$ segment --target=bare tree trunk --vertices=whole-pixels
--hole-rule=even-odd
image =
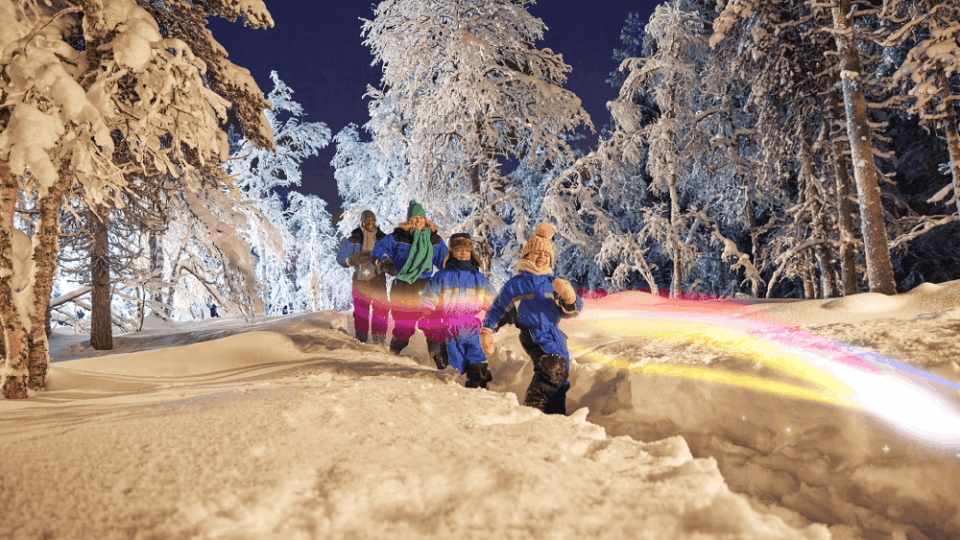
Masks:
[[[825,240],[818,243],[813,249],[814,259],[820,271],[820,293],[817,298],[832,298],[838,294],[837,278],[836,259],[830,243],[826,242],[830,237],[827,231],[826,208],[826,190],[822,180],[817,174],[813,158],[813,147],[805,137],[803,150],[804,154],[804,166],[808,179],[807,189],[810,202],[810,224],[813,229],[813,237]]]
[[[863,89],[860,80],[860,62],[849,0],[836,0],[832,10],[838,51],[840,58],[840,66],[848,133],[861,212],[861,225],[870,291],[896,295],[896,287],[882,210],[881,197]]]
[[[180,259],[186,247],[181,243],[175,256],[170,259],[172,265],[171,274],[168,281],[169,284],[164,295],[162,302],[165,315],[167,320],[172,316],[172,307],[174,304],[174,296],[176,293],[176,285],[180,278],[181,273],[180,266]]]
[[[746,189],[745,198],[745,205],[744,210],[746,214],[750,236],[751,244],[751,261],[755,266],[757,264],[760,252],[759,239],[756,231],[757,225],[756,212],[752,202],[753,186],[751,185]],[[760,297],[760,282],[751,279],[752,295],[758,298]]]
[[[744,190],[745,199],[743,212],[746,216],[751,244],[750,255],[751,263],[757,266],[760,253],[759,239],[756,231],[757,225],[756,213],[753,203],[755,189],[755,181],[752,174],[747,180]],[[737,127],[734,123],[733,116],[729,115],[731,134],[734,139],[734,143],[728,147],[729,158],[735,165],[736,175],[741,178],[745,177],[742,165],[740,135],[737,135]],[[751,280],[751,292],[754,297],[760,297],[760,283],[756,280]],[[729,109],[734,108],[728,93],[724,93],[723,106]]]
[[[670,298],[678,298],[682,292],[683,276],[682,253],[681,245],[682,241],[679,231],[680,219],[679,198],[676,186],[676,175],[672,173],[669,182],[670,203],[671,205],[670,220],[671,236],[673,244],[673,275]]]
[[[843,153],[843,144],[838,137],[830,136],[831,155],[836,186],[840,248],[840,259],[842,294],[846,296],[859,293],[857,277],[855,259],[856,254],[852,206],[850,200],[850,180],[846,163]],[[838,111],[838,101],[834,93],[832,111]]]
[[[68,172],[69,161],[64,160],[61,165],[58,179],[39,200],[39,218],[34,243],[34,254],[33,313],[31,317],[31,327],[28,337],[29,363],[29,388],[34,389],[43,389],[49,364],[49,345],[46,334],[46,315],[48,311],[58,262],[59,249],[58,240],[60,229],[59,217],[62,198],[65,193],[71,177]]]
[[[109,248],[109,238],[108,211],[101,206],[96,213],[92,208],[88,211],[87,225],[92,237],[90,259],[92,292],[91,293],[91,322],[90,343],[92,348],[96,350],[112,350],[111,291]]]
[[[802,135],[802,141],[800,150],[801,172],[803,180],[805,197],[810,209],[810,225],[814,238],[826,240],[827,236],[824,214],[823,189],[816,174],[812,146],[809,137],[809,127],[805,122]],[[828,298],[834,296],[833,277],[835,270],[833,266],[833,257],[825,242],[819,242],[812,248],[813,254],[812,260],[816,262],[820,275],[820,284],[818,298]],[[813,274],[817,274],[814,269]]]
[[[836,277],[835,261],[832,250],[828,249],[827,244],[818,244],[815,249],[817,263],[821,271],[820,278],[820,298],[832,298],[838,296],[839,289]]]
[[[960,213],[960,133],[958,133],[958,124],[953,102],[948,104],[947,99],[951,93],[948,79],[941,66],[938,66],[937,75],[940,88],[942,102],[946,104],[944,117],[941,124],[946,136],[949,155],[955,203]]]
[[[162,276],[163,258],[163,251],[159,241],[157,231],[150,230],[149,235],[150,265],[150,278],[159,280]],[[157,306],[163,305],[163,295],[161,290],[158,286],[150,299]],[[167,309],[150,307],[151,311],[165,320],[169,320],[170,314]],[[145,288],[144,293],[144,302],[148,305],[148,292]]]
[[[799,256],[799,264],[801,269],[800,274],[803,286],[804,295],[804,299],[814,299],[818,297],[818,293],[816,285],[815,274],[815,270],[811,261],[811,257],[806,253],[801,253]]]
[[[7,399],[22,399],[27,397],[27,383],[28,377],[27,358],[21,351],[22,324],[14,303],[11,282],[13,263],[12,237],[14,208],[16,200],[17,186],[5,161],[0,161],[0,270],[7,270],[12,272],[0,272],[0,293],[0,323],[2,323],[2,342],[4,354],[4,360],[0,374],[0,391]]]

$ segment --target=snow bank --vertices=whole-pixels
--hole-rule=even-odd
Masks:
[[[748,305],[718,301],[671,305],[648,294],[588,301],[583,315],[563,326],[579,354],[573,362],[567,417],[548,416],[518,405],[532,371],[512,328],[497,333],[498,353],[489,360],[495,379],[489,391],[464,389],[462,374],[431,369],[420,332],[405,356],[390,356],[384,347],[363,345],[352,339],[351,316],[327,312],[258,320],[216,319],[188,325],[150,324],[144,333],[117,336],[115,353],[92,352],[81,337],[55,334],[49,388],[25,401],[0,403],[1,503],[5,509],[0,538],[430,538],[871,539],[878,538],[943,539],[960,537],[960,450],[914,438],[900,425],[841,396],[801,399],[770,390],[788,385],[818,389],[810,373],[828,349],[820,342],[856,336],[872,374],[918,384],[948,403],[947,413],[956,415],[960,372],[942,359],[958,357],[959,283],[923,286],[892,299],[863,294],[839,300]],[[798,363],[792,372],[762,357],[794,354]],[[747,376],[782,385],[748,387],[725,384]],[[905,365],[875,360],[892,349]],[[586,358],[619,358],[610,366]],[[767,353],[750,339],[772,344]]]
[[[518,405],[515,393],[464,389],[452,370],[431,370],[419,343],[413,356],[392,357],[381,347],[362,345],[346,336],[347,316],[325,313],[252,321],[213,321],[116,337],[121,354],[91,352],[81,341],[56,334],[52,342],[63,359],[51,365],[51,388],[25,401],[0,403],[2,448],[0,502],[6,510],[0,533],[3,538],[362,538],[740,538],[827,539],[826,528],[760,505],[730,491],[713,459],[695,459],[680,436],[645,443],[626,436],[609,436],[605,429],[586,421],[586,408],[565,417],[548,416]]]

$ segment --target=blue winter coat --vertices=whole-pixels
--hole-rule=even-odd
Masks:
[[[558,327],[559,319],[578,316],[584,304],[578,296],[574,304],[566,304],[555,294],[552,284],[554,279],[554,275],[537,275],[523,271],[506,282],[491,307],[482,325],[495,331],[505,324],[513,324],[521,330],[520,340],[527,353],[533,358],[549,354],[556,354],[566,358],[569,367],[569,356],[565,336]]]
[[[354,254],[362,251],[363,241],[363,234],[361,228],[359,227],[352,231],[351,235],[343,240],[337,253],[336,260],[342,267],[347,268],[351,266],[347,260]],[[354,266],[353,278],[356,280],[366,281],[375,277],[381,273],[372,262]],[[383,239],[386,235],[378,226],[375,233],[376,241]]]
[[[377,241],[373,250],[373,257],[382,260],[390,259],[398,271],[402,269],[410,255],[413,238],[412,232],[398,227],[392,233]],[[436,232],[431,231],[430,239],[433,251],[433,265],[440,269],[448,251],[446,244]],[[433,274],[432,268],[422,274],[418,279],[429,279]]]
[[[447,330],[447,337],[459,337],[478,334],[482,322],[477,315],[489,306],[496,294],[496,290],[473,261],[459,261],[451,257],[447,261],[445,267],[432,276],[424,289],[421,297],[424,303],[434,311],[433,319]]]

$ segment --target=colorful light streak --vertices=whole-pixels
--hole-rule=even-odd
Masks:
[[[796,379],[796,384],[748,374],[727,372],[704,367],[675,364],[632,362],[598,352],[585,344],[569,339],[569,347],[573,356],[637,373],[694,379],[744,388],[865,411],[901,431],[933,445],[954,448],[960,446],[960,420],[956,392],[960,385],[916,368],[809,333],[785,321],[737,302],[717,300],[707,301],[672,300],[650,295],[628,293],[592,300],[590,308],[592,315],[575,324],[625,338],[654,340],[679,344],[691,344],[750,360]]]

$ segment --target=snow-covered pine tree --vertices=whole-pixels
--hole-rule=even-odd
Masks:
[[[769,227],[776,232],[761,252],[760,260],[766,260],[772,271],[767,296],[772,294],[779,278],[783,276],[800,279],[805,298],[834,296],[839,288],[837,284],[835,247],[843,236],[827,223],[836,223],[832,188],[824,181],[829,175],[825,174],[825,118],[820,114],[823,89],[829,88],[835,63],[828,61],[831,43],[810,36],[826,36],[815,31],[811,10],[803,4],[785,1],[764,3],[755,7],[757,11],[740,25],[725,27],[726,17],[721,14],[715,25],[716,32],[711,41],[717,55],[730,55],[730,71],[743,78],[749,90],[741,106],[756,118],[749,135],[757,147],[755,184],[748,191],[753,201],[756,195],[782,210],[782,224]]]
[[[262,111],[262,95],[249,75],[226,60],[226,53],[204,29],[205,18],[214,15],[233,19],[242,14],[250,25],[267,26],[273,23],[260,0],[251,0],[240,5],[220,3],[197,5],[185,0],[138,4],[133,0],[73,1],[3,0],[0,4],[0,99],[4,109],[0,122],[0,177],[11,176],[17,188],[36,199],[31,298],[22,311],[3,320],[8,348],[1,384],[5,397],[26,398],[26,387],[43,388],[49,359],[44,324],[57,263],[60,201],[65,196],[82,196],[89,205],[114,204],[126,185],[125,174],[139,171],[176,171],[180,188],[195,193],[214,193],[225,179],[208,173],[227,152],[227,138],[221,127],[231,103],[244,129],[264,146],[273,145]],[[6,233],[0,235],[1,288],[9,286],[7,238],[12,234],[12,220],[5,214],[0,224]],[[114,160],[118,141],[136,158],[118,165]],[[21,358],[24,351],[29,357],[24,370]],[[13,206],[0,210],[12,214]]]
[[[341,311],[349,309],[352,301],[350,272],[336,263],[335,254],[338,248],[337,235],[326,207],[327,203],[318,197],[291,191],[288,199],[289,207],[287,211],[286,223],[291,240],[287,258],[293,266],[291,276],[295,282],[297,293],[293,306],[294,311],[320,310],[331,309]]]
[[[829,96],[833,73],[837,73],[838,79],[862,76],[853,84],[847,85],[844,100],[849,106],[845,120],[847,141],[853,141],[854,156],[870,155],[870,160],[855,159],[853,163],[861,191],[861,222],[875,225],[868,242],[873,279],[871,288],[895,293],[878,180],[881,174],[874,160],[873,141],[879,136],[870,131],[864,98],[865,86],[878,86],[867,67],[847,69],[860,61],[852,24],[839,28],[834,16],[841,11],[850,15],[849,3],[846,10],[833,9],[829,21],[823,20],[824,7],[837,6],[812,3],[797,3],[790,0],[763,2],[751,0],[735,0],[725,5],[714,26],[713,46],[719,44],[731,33],[743,28],[735,39],[744,56],[761,63],[769,55],[766,72],[754,69],[752,73],[767,73],[765,84],[755,89],[753,101],[760,110],[786,111],[795,116],[788,126],[806,125],[806,130],[801,135],[805,143],[786,145],[789,151],[802,150],[795,155],[796,169],[787,168],[785,172],[796,175],[807,188],[800,191],[804,198],[792,211],[800,210],[796,217],[809,222],[817,241],[804,248],[809,254],[791,248],[776,257],[781,270],[802,277],[806,292],[833,288],[831,245],[838,244],[843,252],[844,278],[848,290],[853,289],[850,247],[853,241],[845,216],[840,219],[841,230],[835,239],[826,236],[822,210],[838,206],[845,210],[846,198],[841,194],[844,190],[843,155],[837,152],[836,140],[823,137],[824,144],[814,145],[815,134],[832,134],[820,125],[831,120],[829,116],[817,118],[824,96]],[[793,105],[778,108],[758,105],[770,95],[776,99],[786,95]],[[828,191],[819,178],[828,172],[835,177],[838,189]],[[826,51],[824,37],[830,37],[834,51],[841,51],[842,62],[834,67],[832,59],[838,53]],[[774,141],[779,147],[781,138],[761,135],[757,140],[762,147],[771,148],[766,142]],[[818,270],[821,278],[820,286],[814,284],[812,270]],[[762,120],[757,126],[769,132],[771,123]],[[817,31],[820,26],[829,26],[829,32]],[[770,163],[783,164],[784,160],[776,159]],[[796,228],[795,233],[807,236],[802,230]],[[777,154],[784,154],[782,148],[773,150]],[[763,86],[773,91],[764,93]],[[824,65],[824,57],[832,60]],[[845,44],[852,38],[852,47]],[[837,193],[830,200],[830,191]]]
[[[238,138],[230,159],[223,165],[226,171],[238,179],[237,185],[246,197],[255,201],[266,197],[274,190],[291,186],[300,186],[302,177],[300,167],[303,160],[316,154],[330,142],[331,132],[324,122],[302,122],[303,107],[293,99],[293,90],[281,80],[276,71],[271,71],[270,76],[274,86],[266,98],[271,106],[262,111],[273,132],[276,149],[261,147],[247,138]]]
[[[579,245],[585,247],[596,242],[593,237],[602,239],[595,256],[633,260],[615,270],[614,279],[622,284],[630,270],[639,271],[652,291],[659,289],[646,253],[657,244],[672,261],[670,293],[674,297],[684,290],[686,270],[697,264],[697,251],[692,241],[695,232],[702,224],[686,197],[693,156],[685,142],[692,129],[700,95],[697,90],[702,61],[708,48],[707,21],[702,17],[703,6],[694,1],[680,0],[659,5],[645,28],[646,35],[654,44],[647,58],[631,58],[621,63],[621,71],[629,71],[617,100],[608,104],[616,126],[611,138],[602,142],[597,151],[579,161],[554,184],[547,201],[548,211],[561,226],[579,224],[578,229],[567,232]],[[633,214],[643,216],[642,221],[628,226],[621,218],[614,222],[597,197],[634,191],[621,204]],[[643,201],[644,190],[637,182],[636,165],[644,163],[651,177],[648,188],[656,200],[664,199],[659,208],[649,206],[649,200]],[[644,117],[649,112],[640,106],[637,93],[651,95],[660,117],[646,124]],[[575,213],[564,208],[579,208]]]
[[[749,71],[736,68],[737,48],[715,48],[705,61],[700,89],[704,94],[705,111],[698,116],[697,140],[702,150],[695,155],[701,158],[701,168],[710,171],[708,179],[695,191],[714,194],[710,200],[698,196],[704,212],[715,215],[716,227],[712,239],[724,245],[719,257],[723,262],[730,261],[731,281],[737,283],[723,293],[738,294],[742,285],[749,283],[751,296],[759,296],[765,281],[761,275],[762,261],[760,215],[769,213],[780,190],[758,190],[758,178],[763,168],[762,154],[753,137],[758,133],[757,119],[745,111],[745,105],[752,97],[751,90],[755,86],[749,82]],[[743,279],[739,277],[742,269]]]
[[[571,227],[567,234],[573,239],[570,248],[578,255],[572,259],[593,268],[598,274],[595,279],[581,282],[592,288],[646,288],[657,294],[662,284],[653,273],[670,264],[649,233],[651,223],[661,219],[657,209],[662,207],[658,195],[650,189],[651,179],[647,169],[649,150],[636,135],[645,127],[657,121],[659,110],[649,90],[635,88],[631,96],[625,96],[607,104],[612,114],[604,128],[599,149],[578,159],[575,166],[563,172],[558,182],[554,182],[547,195],[548,209],[567,209],[565,205],[555,203],[556,197],[564,197],[580,208],[577,213],[568,213],[566,220]],[[621,40],[626,48],[613,50],[613,58],[621,61],[621,68],[611,73],[606,82],[621,90],[630,72],[623,61],[653,53],[654,41],[645,32],[645,23],[635,14],[630,14],[621,32]],[[579,223],[570,220],[577,216],[583,216]],[[599,245],[590,238],[601,239]]]
[[[298,248],[294,247],[295,237],[287,220],[290,213],[307,211],[309,215],[298,218],[298,230],[305,232],[312,229],[303,219],[315,219],[321,221],[311,230],[328,232],[322,223],[330,224],[330,217],[321,201],[312,201],[295,192],[290,192],[285,200],[280,195],[290,186],[301,186],[301,162],[308,157],[314,156],[331,141],[331,132],[324,122],[302,122],[303,108],[293,98],[293,90],[281,80],[276,72],[272,71],[270,76],[274,86],[267,98],[272,107],[263,111],[273,131],[277,149],[265,149],[244,138],[236,138],[231,158],[223,168],[238,180],[237,184],[245,198],[253,202],[246,233],[257,258],[256,273],[257,281],[265,286],[261,289],[267,315],[274,315],[304,309],[309,305],[306,298],[311,296],[309,287],[305,287],[292,259]],[[291,206],[296,201],[296,208]]]
[[[511,213],[525,217],[525,211],[515,203],[518,194],[500,169],[512,161],[525,161],[532,170],[547,162],[573,162],[574,154],[564,137],[582,124],[593,128],[577,97],[563,87],[570,67],[549,49],[538,50],[533,44],[543,36],[544,24],[525,9],[531,0],[385,0],[375,10],[375,18],[364,22],[363,35],[376,60],[383,64],[382,90],[369,89],[373,110],[387,103],[392,113],[372,117],[379,142],[389,149],[399,142],[408,163],[409,179],[413,188],[426,196],[423,201],[433,219],[450,232],[462,230],[486,237],[510,227],[517,240],[503,257],[514,258],[531,229],[524,218],[508,224],[500,217]]]
[[[372,210],[377,217],[379,227],[389,234],[395,225],[405,220],[407,204],[414,195],[406,162],[399,145],[391,145],[385,141],[378,143],[378,134],[372,121],[363,127],[372,135],[373,141],[361,141],[358,127],[351,123],[344,127],[334,138],[337,145],[337,150],[331,162],[341,198],[344,211],[338,229],[341,238],[346,238],[359,224],[360,213],[365,209]],[[372,114],[391,114],[381,109],[371,109]]]
[[[834,34],[840,61],[840,76],[842,84],[851,157],[858,194],[868,282],[870,291],[896,295],[896,287],[881,200],[881,196],[866,103],[861,79],[867,75],[861,69],[854,15],[850,0],[833,0],[831,6]]]
[[[960,72],[960,5],[948,2],[934,2],[930,0],[900,1],[884,2],[882,16],[898,27],[884,44],[889,46],[903,44],[911,37],[915,43],[907,53],[905,60],[894,75],[894,79],[909,88],[908,94],[914,101],[909,113],[919,115],[923,124],[935,128],[945,136],[950,160],[947,165],[952,181],[927,202],[937,202],[943,200],[948,204],[953,203],[960,211],[960,135],[957,118],[957,104],[960,100],[960,90],[950,83]]]

